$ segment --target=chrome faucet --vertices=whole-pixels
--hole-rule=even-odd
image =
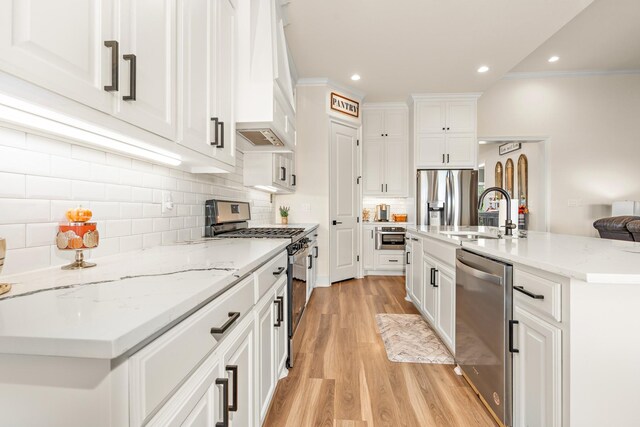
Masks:
[[[510,236],[514,235],[512,230],[516,228],[516,225],[512,222],[511,217],[511,197],[507,191],[499,187],[490,187],[485,190],[479,197],[478,210],[480,210],[482,206],[483,200],[487,194],[496,191],[504,195],[507,203],[507,209],[505,225],[505,235]]]

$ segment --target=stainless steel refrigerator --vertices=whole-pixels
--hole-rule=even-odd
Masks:
[[[466,169],[464,170],[417,170],[417,209],[416,213],[417,225],[466,226],[478,225],[478,211],[477,207],[478,197],[478,171]]]

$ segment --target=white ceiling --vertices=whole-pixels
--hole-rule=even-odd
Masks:
[[[405,100],[410,93],[431,92],[482,92],[515,66],[593,1],[590,0],[447,0],[292,0],[286,5],[289,24],[286,29],[288,42],[300,78],[326,77],[340,84],[351,86],[365,94],[368,102]],[[492,69],[483,75],[475,72],[480,65],[487,65]],[[352,82],[349,77],[356,72],[363,77],[359,82]]]
[[[588,70],[640,70],[640,0],[596,0],[573,20],[543,44],[511,71],[516,72],[580,71]],[[548,63],[548,58],[554,55],[560,56],[560,60],[552,64]]]

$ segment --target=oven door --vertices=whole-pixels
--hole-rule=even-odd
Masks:
[[[307,261],[309,254],[309,247],[305,248],[290,256],[288,269],[289,301],[290,306],[289,315],[289,367],[293,367],[295,356],[299,349],[301,334],[296,334],[302,319],[307,300]]]
[[[391,232],[377,231],[376,238],[376,250],[405,250],[405,233],[399,232]]]

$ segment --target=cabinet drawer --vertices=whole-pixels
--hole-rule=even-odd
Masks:
[[[460,246],[446,243],[430,238],[423,238],[423,248],[425,255],[435,258],[444,263],[451,268],[455,270],[456,249]]]
[[[383,270],[396,269],[400,270],[404,268],[405,258],[405,251],[396,251],[397,253],[390,254],[388,253],[378,253],[376,259],[376,269]]]
[[[228,333],[213,335],[210,330],[214,327],[219,328],[232,319],[228,313],[240,313],[236,321],[231,324],[230,331],[253,306],[254,290],[254,279],[252,275],[183,321],[130,358],[130,377],[131,417],[132,425],[141,425],[155,410],[187,377]]]
[[[556,282],[515,268],[513,281],[514,291],[514,300],[519,304],[527,306],[529,309],[538,313],[549,316],[559,322],[561,321],[561,283]]]
[[[254,273],[257,283],[256,288],[255,303],[257,303],[260,299],[273,285],[281,276],[287,274],[287,253],[285,252],[268,262]]]

